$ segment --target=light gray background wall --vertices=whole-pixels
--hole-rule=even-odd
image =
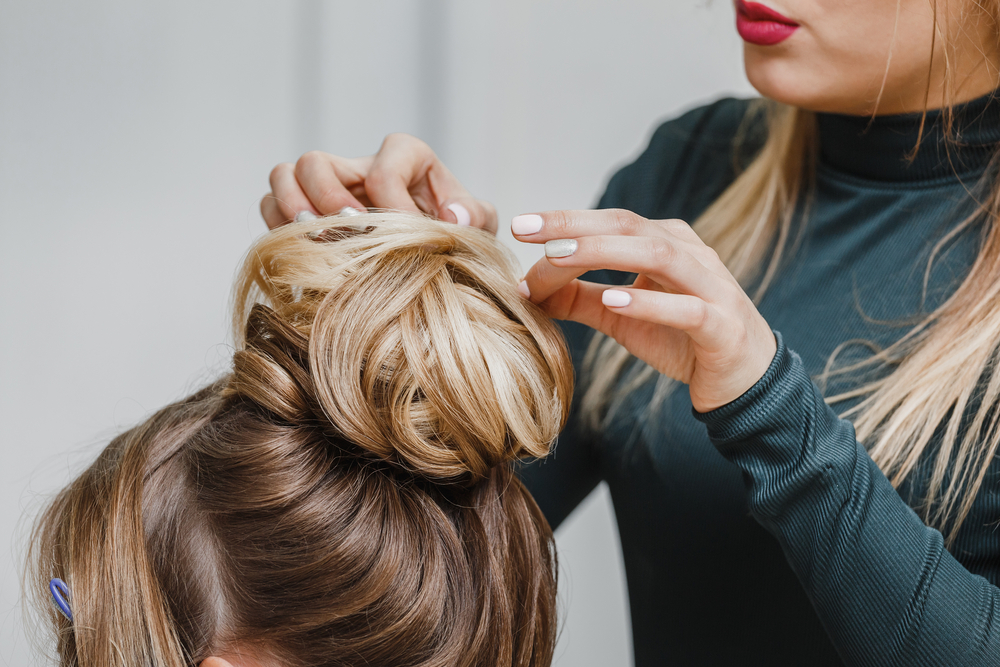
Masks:
[[[263,228],[257,209],[270,167],[314,147],[350,156],[371,153],[389,131],[408,131],[426,139],[474,193],[497,204],[504,241],[514,245],[504,223],[517,213],[552,208],[580,208],[593,204],[611,170],[638,151],[657,120],[725,94],[752,94],[743,76],[730,2],[695,0],[366,0],[362,2],[295,0],[31,2],[0,1],[0,428],[0,534],[11,538],[0,554],[0,665],[43,664],[26,639],[19,603],[19,573],[29,515],[119,431],[225,368],[230,352],[226,322],[227,291],[240,256]],[[602,488],[558,531],[564,624],[555,664],[577,666],[630,664],[627,603],[610,501]],[[518,249],[524,267],[540,255],[536,248]]]

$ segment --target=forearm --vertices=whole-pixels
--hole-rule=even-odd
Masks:
[[[695,416],[707,424],[710,436],[723,455],[741,467],[747,476],[750,508],[757,520],[776,536],[840,653],[850,665],[983,665],[1000,663],[999,589],[969,572],[945,550],[940,532],[926,527],[899,496],[856,439],[851,423],[841,419],[827,406],[796,355],[785,348],[779,337],[778,353],[764,377],[738,400],[711,412]]]

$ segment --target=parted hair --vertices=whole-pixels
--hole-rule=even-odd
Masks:
[[[551,663],[556,631],[556,559],[550,527],[512,468],[519,459],[545,456],[566,419],[572,390],[572,369],[562,336],[554,324],[516,292],[515,263],[489,234],[404,213],[384,212],[290,224],[264,235],[251,249],[234,287],[236,347],[231,373],[114,439],[88,469],[59,494],[35,527],[30,557],[35,595],[45,596],[50,577],[62,577],[71,588],[72,624],[43,603],[55,631],[61,666],[194,665],[211,655],[246,655],[273,665],[543,666]]]

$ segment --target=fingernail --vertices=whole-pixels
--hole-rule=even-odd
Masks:
[[[560,258],[569,256],[574,254],[579,246],[576,239],[560,239],[546,242],[544,247],[546,257],[553,258]]]
[[[534,214],[528,214],[524,215],[519,215],[513,218],[511,222],[511,232],[515,235],[528,235],[536,233],[542,229],[543,223],[541,216]]]
[[[526,299],[530,299],[530,291],[526,281],[521,281],[517,287],[518,292]]]
[[[349,217],[354,216],[361,215],[361,211],[349,206],[341,208],[337,215],[340,217]]]
[[[453,212],[459,226],[469,226],[471,223],[471,217],[466,207],[458,203],[452,203],[446,208]]]
[[[630,294],[621,290],[607,289],[602,294],[602,303],[607,306],[612,307],[624,307],[629,305],[632,299]]]
[[[295,222],[300,222],[308,220],[313,220],[318,217],[310,211],[306,210],[302,210],[297,213],[295,217]]]

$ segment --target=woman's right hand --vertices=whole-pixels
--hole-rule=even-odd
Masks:
[[[287,223],[303,212],[319,215],[335,214],[345,207],[363,210],[369,207],[423,212],[445,221],[477,227],[495,234],[497,230],[497,216],[495,208],[488,202],[474,198],[444,165],[426,143],[407,134],[389,134],[375,155],[358,158],[345,158],[318,151],[306,152],[295,164],[285,163],[277,165],[270,174],[271,191],[261,200],[261,213],[268,227],[272,229]]]

